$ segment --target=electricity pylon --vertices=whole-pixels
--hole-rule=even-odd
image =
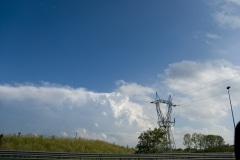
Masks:
[[[151,102],[152,103],[156,104],[157,115],[158,117],[158,122],[159,128],[160,128],[166,131],[166,141],[167,139],[166,149],[171,149],[169,150],[176,149],[174,138],[172,133],[171,128],[175,123],[175,117],[173,123],[171,120],[172,107],[174,107],[178,106],[172,103],[171,95],[169,95],[168,100],[166,100],[160,99],[156,91],[156,97],[155,101]],[[167,114],[164,116],[162,111],[160,107],[160,103],[166,104],[167,106]]]

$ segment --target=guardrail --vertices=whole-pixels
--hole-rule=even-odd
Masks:
[[[161,159],[169,160],[170,159],[192,159],[203,160],[201,159],[208,160],[206,159],[213,160],[218,160],[222,159],[227,160],[235,160],[235,154],[233,153],[173,153],[153,154],[94,154],[76,153],[56,152],[42,152],[30,151],[32,152],[26,151],[0,151],[0,159],[12,160],[19,159],[28,159],[28,160],[32,159],[36,160],[51,159],[100,159],[98,160],[107,159],[107,160],[111,159],[118,160],[116,159],[123,160],[133,160],[137,159],[139,160],[152,159],[156,160]]]

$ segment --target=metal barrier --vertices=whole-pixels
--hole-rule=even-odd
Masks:
[[[36,160],[51,159],[100,159],[98,160],[104,159],[108,159],[106,160],[112,159],[116,160],[118,159],[123,160],[127,159],[128,160],[133,160],[137,159],[139,160],[152,159],[156,160],[161,159],[167,160],[172,159],[187,159],[208,160],[206,159],[213,160],[218,160],[222,159],[227,160],[235,160],[235,154],[233,153],[173,153],[153,154],[94,154],[76,153],[56,152],[42,152],[30,151],[32,152],[26,151],[0,151],[0,159],[12,160],[19,159],[28,159],[28,160],[32,159]]]

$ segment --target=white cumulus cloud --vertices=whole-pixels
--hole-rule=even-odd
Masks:
[[[54,135],[66,137],[75,137],[93,139],[99,139],[125,146],[135,147],[138,140],[137,138],[141,132],[150,128],[157,127],[157,115],[155,105],[150,103],[155,99],[155,91],[152,86],[161,86],[161,89],[157,90],[161,99],[167,99],[168,93],[172,94],[173,103],[181,105],[173,108],[173,113],[172,117],[176,117],[176,124],[173,129],[173,133],[175,138],[177,147],[182,147],[182,139],[184,134],[196,132],[201,133],[208,133],[222,135],[227,143],[232,144],[233,138],[232,120],[226,87],[231,85],[232,101],[237,122],[240,118],[239,106],[240,102],[238,95],[240,92],[240,79],[239,66],[234,65],[227,61],[223,60],[201,62],[191,61],[184,61],[170,64],[161,75],[161,82],[157,82],[148,86],[144,86],[136,83],[129,83],[122,80],[117,82],[116,88],[111,92],[101,93],[88,90],[85,88],[73,88],[68,86],[54,85],[46,83],[38,85],[30,84],[16,84],[0,85],[0,119],[2,123],[1,130],[4,134],[21,132],[27,134],[32,133],[48,135]],[[161,108],[166,111],[166,107],[162,103]]]
[[[70,136],[75,137],[76,132],[80,137],[102,139],[109,141],[113,141],[120,144],[127,142],[124,144],[133,146],[136,143],[137,131],[147,129],[144,127],[152,127],[150,119],[144,112],[144,106],[141,104],[154,92],[151,88],[138,85],[134,83],[125,83],[124,85],[120,85],[116,90],[110,93],[101,93],[93,92],[83,88],[74,88],[63,86],[57,86],[49,84],[40,85],[29,85],[25,84],[21,85],[0,85],[0,96],[1,110],[2,110],[0,118],[6,122],[3,126],[3,130],[10,133],[13,132],[20,131],[43,134],[58,134],[65,137]],[[134,135],[135,139],[123,141],[119,135],[117,140],[115,136],[107,135],[107,133],[116,133],[120,132],[128,134],[129,130]]]

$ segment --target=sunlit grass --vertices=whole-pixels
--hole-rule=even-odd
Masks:
[[[38,136],[28,135],[24,136],[10,135],[4,135],[2,139],[1,137],[0,144],[0,149],[3,150],[14,150],[35,151],[39,151],[60,152],[67,152],[88,153],[110,153],[127,154],[134,153],[134,149],[130,149],[127,147],[120,146],[99,140],[78,139],[70,138],[61,138],[53,136],[52,137],[42,136]]]

